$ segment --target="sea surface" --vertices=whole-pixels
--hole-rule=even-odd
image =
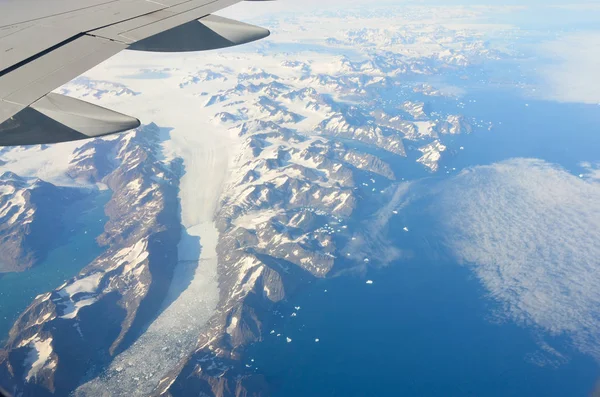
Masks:
[[[363,276],[342,276],[326,280],[318,280],[278,307],[270,326],[274,333],[267,332],[266,340],[251,347],[244,360],[255,372],[265,374],[275,397],[332,396],[589,396],[600,375],[600,368],[593,359],[574,350],[563,338],[550,336],[539,330],[529,329],[494,316],[499,304],[486,297],[486,291],[468,269],[448,260],[444,253],[436,253],[438,246],[426,237],[431,234],[430,223],[417,215],[413,220],[410,216],[402,216],[392,224],[391,236],[396,236],[396,246],[414,251],[414,258],[397,261],[384,269],[373,269]],[[564,362],[552,362],[552,355],[545,355],[538,342],[543,339],[569,358]],[[401,229],[404,225],[412,226],[408,234]]]
[[[76,202],[65,215],[64,223],[66,227],[60,239],[62,243],[50,252],[42,263],[26,271],[18,273],[10,273],[0,277],[0,341],[6,340],[10,329],[19,316],[33,300],[37,295],[51,291],[59,286],[65,281],[78,274],[81,269],[87,265],[104,251],[97,243],[96,239],[103,231],[107,218],[104,212],[104,206],[110,198],[111,193],[107,191],[93,192],[89,197]]]

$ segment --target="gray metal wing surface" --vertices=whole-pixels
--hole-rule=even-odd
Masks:
[[[250,42],[269,36],[268,30],[210,14],[242,0],[0,0],[0,146],[52,143],[82,139],[125,131],[140,126],[137,119],[120,113],[51,92],[96,65],[125,49],[166,52],[211,50]]]

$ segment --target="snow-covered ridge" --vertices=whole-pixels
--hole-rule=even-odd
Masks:
[[[3,228],[9,227],[17,223],[24,225],[32,222],[35,208],[28,208],[28,201],[30,197],[30,191],[36,188],[41,181],[21,178],[12,173],[5,173],[0,178],[0,223]]]
[[[362,206],[377,207],[385,197],[385,190],[395,178],[396,167],[372,154],[384,149],[400,161],[417,161],[434,172],[453,135],[477,129],[456,111],[442,112],[429,102],[442,91],[434,84],[415,90],[415,79],[445,70],[460,71],[490,48],[449,29],[439,30],[418,25],[386,31],[371,27],[338,29],[318,37],[319,42],[355,47],[356,57],[314,52],[270,54],[263,50],[206,53],[179,58],[173,55],[149,58],[147,54],[124,54],[90,72],[87,77],[64,86],[65,93],[86,98],[174,129],[168,133],[152,126],[136,133],[76,145],[66,157],[67,176],[84,184],[111,188],[115,194],[106,209],[111,218],[100,241],[111,247],[79,276],[53,292],[38,298],[20,321],[13,342],[32,352],[44,350],[49,337],[39,329],[66,323],[51,336],[50,347],[58,346],[61,332],[70,336],[81,349],[81,359],[104,365],[129,342],[143,340],[135,333],[158,311],[159,280],[170,280],[180,237],[179,215],[191,238],[207,238],[194,227],[210,227],[214,218],[219,231],[218,252],[219,309],[199,336],[195,352],[179,361],[157,385],[159,391],[180,390],[197,382],[239,385],[251,375],[241,370],[236,359],[247,344],[264,336],[263,321],[273,304],[286,298],[299,283],[335,272],[341,250],[352,239],[353,215]],[[132,373],[115,360],[108,370],[106,380],[116,382]],[[108,345],[91,329],[97,317],[105,315],[107,327],[100,330],[111,337]],[[167,164],[180,156],[182,179]],[[354,263],[378,262],[357,251]],[[144,388],[154,381],[160,369],[144,378]],[[196,203],[198,208],[183,204],[179,213],[178,203]],[[151,58],[152,68],[139,68]],[[59,358],[58,366],[71,364]],[[203,172],[211,174],[210,178],[197,176]],[[207,145],[205,133],[214,141]]]
[[[75,97],[84,98],[91,96],[97,99],[105,99],[113,97],[128,97],[140,95],[140,93],[132,90],[125,85],[113,82],[96,80],[92,80],[86,77],[79,77],[71,82],[68,86],[65,86],[57,90],[61,94]]]
[[[177,200],[177,183],[180,171],[175,163],[171,165],[162,163],[157,148],[159,128],[151,125],[109,141],[111,146],[95,145],[91,142],[83,146],[73,158],[77,165],[79,159],[97,155],[113,170],[102,180],[114,193],[106,208],[110,219],[100,240],[107,245],[106,251],[93,262],[83,269],[80,274],[52,292],[38,296],[13,326],[6,349],[20,348],[29,351],[28,355],[37,359],[13,360],[6,358],[0,359],[0,375],[10,366],[30,368],[25,379],[12,379],[17,390],[27,390],[31,387],[56,387],[60,393],[69,393],[71,385],[61,383],[53,386],[55,372],[67,368],[76,382],[86,371],[75,370],[77,360],[83,359],[100,364],[116,352],[132,333],[138,332],[145,322],[142,307],[154,305],[157,311],[166,292],[163,287],[156,285],[156,280],[169,280],[176,263],[176,247],[180,234]],[[63,350],[65,346],[78,353],[73,355]],[[105,333],[109,338],[98,338],[96,332]],[[109,153],[117,153],[109,163]],[[93,351],[86,350],[88,345],[94,345]]]
[[[441,143],[441,142],[437,140],[418,149],[422,154],[422,155],[417,161],[427,167],[433,172],[438,171],[438,163],[441,157],[441,154],[446,150],[446,146]]]
[[[69,205],[86,196],[87,192],[77,188],[59,187],[36,178],[19,176],[14,173],[0,171],[0,237],[0,273],[25,270],[40,263],[45,257],[47,253],[58,240],[63,226],[63,216]],[[48,234],[49,229],[54,232]]]

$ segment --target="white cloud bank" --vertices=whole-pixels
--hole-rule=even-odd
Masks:
[[[582,32],[568,35],[558,40],[547,43],[539,48],[543,57],[551,56],[556,62],[546,62],[540,68],[540,72],[547,86],[542,91],[546,98],[563,102],[572,102],[594,104],[600,104],[600,57],[600,32]]]
[[[583,179],[568,173],[562,169],[539,160],[515,159],[489,166],[481,166],[464,171],[444,184],[435,203],[435,208],[446,228],[448,246],[461,262],[470,266],[494,299],[500,302],[507,316],[521,323],[538,326],[556,335],[561,334],[568,335],[579,350],[600,359],[600,183],[591,179]]]

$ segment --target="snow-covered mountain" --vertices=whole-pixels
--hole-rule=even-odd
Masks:
[[[268,382],[259,374],[244,367],[239,360],[248,344],[264,339],[272,308],[305,283],[343,270],[340,254],[356,266],[383,263],[385,258],[369,258],[368,250],[358,249],[356,213],[374,213],[388,197],[387,188],[393,185],[403,167],[420,163],[434,173],[454,135],[478,131],[478,127],[456,108],[440,108],[431,98],[453,98],[431,84],[415,90],[414,78],[451,66],[455,72],[485,54],[486,45],[465,45],[469,41],[446,31],[345,29],[321,39],[324,45],[351,46],[361,55],[356,58],[318,52],[265,54],[269,50],[205,54],[184,58],[170,55],[160,59],[143,54],[123,54],[60,89],[64,93],[138,115],[146,126],[119,136],[47,148],[22,148],[0,152],[0,169],[19,171],[23,178],[7,173],[0,180],[0,216],[13,221],[0,226],[0,247],[15,236],[31,236],[37,221],[44,226],[43,210],[58,218],[57,205],[34,205],[37,191],[68,206],[67,193],[109,188],[112,196],[104,208],[109,219],[99,240],[105,251],[73,278],[37,297],[13,326],[0,358],[0,385],[23,395],[91,395],[108,390],[109,394],[158,395],[264,395]],[[22,253],[22,258],[42,256],[44,250],[36,247]],[[213,295],[198,302],[192,295],[206,290]],[[54,184],[30,179],[39,173]],[[6,270],[15,270],[27,260],[19,260]],[[166,346],[144,341],[144,334]],[[143,363],[150,356],[162,364]],[[152,68],[137,66],[152,59]],[[445,48],[459,41],[450,52]],[[182,321],[175,333],[172,327]]]
[[[88,153],[88,161],[102,161],[113,164],[111,172],[100,180],[114,192],[106,207],[109,220],[100,239],[107,251],[83,269],[80,274],[52,291],[37,297],[14,325],[6,345],[9,355],[3,355],[0,364],[0,378],[12,380],[8,390],[19,390],[27,395],[42,393],[68,394],[86,375],[90,365],[104,366],[107,359],[132,341],[140,332],[162,303],[177,261],[177,249],[181,228],[177,211],[177,189],[180,170],[177,162],[168,167],[159,161],[154,151],[158,129],[151,125],[107,142],[89,142],[78,149],[79,153]],[[84,176],[90,177],[87,168],[80,168]],[[79,156],[74,159],[75,167],[80,163]],[[75,173],[77,168],[69,167],[69,173]],[[37,241],[48,241],[38,235]],[[46,208],[52,209],[51,203],[46,203]]]
[[[86,196],[88,192],[79,188],[58,187],[37,178],[31,178],[21,177],[11,172],[4,172],[0,176],[0,273],[23,271],[40,263],[51,248],[60,241],[61,234],[64,228],[63,215],[74,202]]]

